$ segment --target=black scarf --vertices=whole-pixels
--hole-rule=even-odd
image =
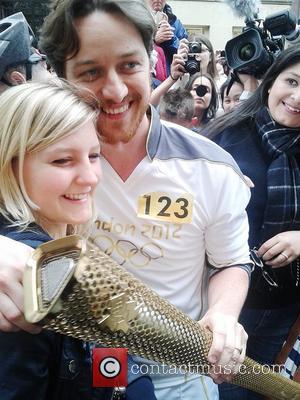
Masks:
[[[267,202],[264,215],[264,220],[262,228],[263,232],[263,241],[281,232],[292,230],[300,230],[300,171],[299,167],[300,155],[300,128],[288,128],[281,125],[274,121],[270,115],[267,107],[262,107],[256,115],[255,120],[258,135],[261,139],[263,148],[271,158],[267,174]]]

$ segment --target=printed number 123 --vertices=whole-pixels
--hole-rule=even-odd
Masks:
[[[164,193],[152,192],[139,197],[138,217],[145,218],[180,223],[187,223],[191,222],[192,217],[193,205],[193,198],[189,193],[185,193],[177,197],[171,197],[167,194]]]

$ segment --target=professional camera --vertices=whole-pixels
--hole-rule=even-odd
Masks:
[[[201,47],[201,43],[197,42],[189,42],[188,44],[189,48],[189,52],[185,64],[185,70],[191,75],[196,74],[194,73],[200,72],[200,60],[197,60],[198,55],[197,54],[201,53],[202,48]]]
[[[235,71],[253,75],[257,78],[261,78],[284,47],[285,38],[291,42],[298,40],[299,36],[299,31],[297,27],[297,19],[295,14],[290,10],[280,11],[267,17],[264,21],[260,19],[246,19],[246,25],[241,34],[227,42],[225,49],[227,62],[230,68]]]

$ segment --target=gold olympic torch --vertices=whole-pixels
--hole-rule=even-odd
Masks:
[[[45,328],[86,341],[92,341],[111,347],[127,347],[130,353],[152,360],[170,365],[187,366],[188,370],[208,374],[209,368],[207,357],[212,341],[212,333],[162,298],[91,243],[76,235],[43,244],[37,248],[28,262],[24,275],[25,301],[25,317],[29,322],[38,323]],[[246,357],[239,373],[234,376],[233,383],[278,400],[300,400],[300,385],[283,377],[277,373],[266,371],[263,366]]]

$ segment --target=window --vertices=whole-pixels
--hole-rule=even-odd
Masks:
[[[201,25],[197,26],[193,25],[185,25],[185,27],[188,33],[188,35],[194,35],[196,36],[200,34],[204,35],[207,37],[209,37],[209,26]]]
[[[244,26],[233,26],[232,29],[232,37],[235,37],[242,33],[243,27]]]

